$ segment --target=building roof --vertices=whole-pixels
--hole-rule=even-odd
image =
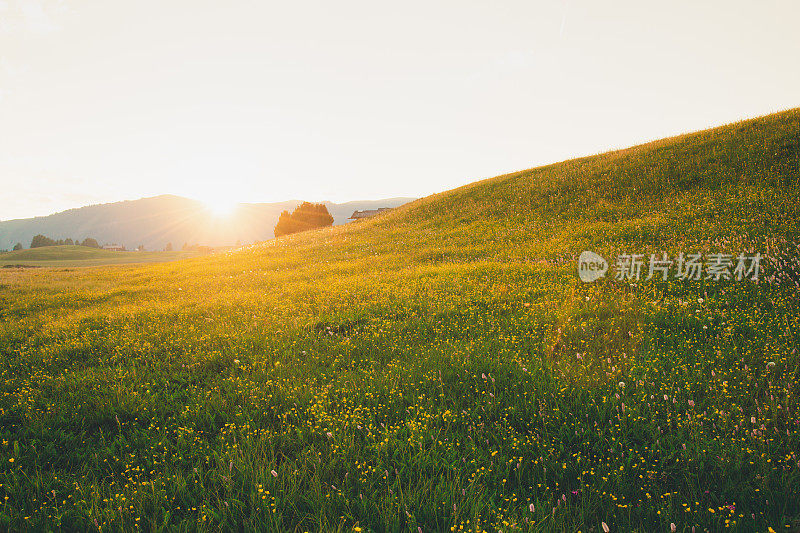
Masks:
[[[368,218],[376,215],[384,211],[391,210],[392,208],[387,207],[377,208],[379,209],[370,210],[354,211],[350,218],[351,219],[357,219]]]

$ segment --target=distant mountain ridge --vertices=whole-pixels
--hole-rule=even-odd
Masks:
[[[27,249],[33,236],[42,234],[54,239],[80,239],[95,237],[100,244],[117,243],[131,249],[143,244],[146,250],[162,250],[170,242],[177,251],[186,243],[213,246],[224,246],[266,240],[274,237],[273,230],[282,210],[293,210],[302,201],[294,200],[272,203],[243,203],[228,217],[217,217],[200,201],[172,195],[163,195],[135,200],[93,205],[72,209],[46,216],[32,218],[0,221],[0,249],[11,249],[18,241]],[[378,200],[354,201],[342,203],[324,202],[334,219],[334,225],[343,224],[354,211],[384,207],[397,207],[416,198],[398,197]]]

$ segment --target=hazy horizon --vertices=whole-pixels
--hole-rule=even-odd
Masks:
[[[35,215],[28,217],[19,217],[12,219],[0,219],[0,222],[12,222],[18,220],[23,220],[33,218],[42,218],[63,213],[67,211],[72,211],[87,207],[91,207],[128,202],[135,202],[141,200],[150,200],[162,198],[173,198],[198,202],[203,203],[202,200],[180,195],[166,193],[157,195],[135,198],[116,200],[112,200],[64,208],[54,212],[41,215]],[[319,203],[330,204],[340,206],[351,204],[358,204],[374,202],[401,200],[412,201],[420,197],[401,197],[373,198],[359,198],[338,202],[334,202],[328,199],[314,200],[315,203]],[[288,199],[265,202],[254,202],[248,201],[236,202],[236,206],[271,204],[276,204],[299,203],[307,200],[296,198],[286,198]]]
[[[136,2],[0,0],[0,220],[41,216],[85,205],[172,194],[213,202],[276,202],[294,198],[340,202],[363,198],[420,197],[484,178],[800,106],[800,70],[790,67],[800,55],[800,37],[796,30],[800,5],[786,1],[653,4],[579,1],[511,2],[490,7],[479,3],[409,3],[388,6],[367,2],[274,4],[177,2]]]

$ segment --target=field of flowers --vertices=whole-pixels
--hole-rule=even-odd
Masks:
[[[800,531],[800,268],[799,264],[800,109],[747,122],[490,179],[417,201],[372,220],[283,238],[226,254],[160,264],[78,269],[2,269],[0,277],[0,530],[182,531],[253,530],[300,531]],[[759,280],[604,280],[583,284],[576,275],[576,258],[585,249],[612,258],[622,253],[760,253],[765,256]]]

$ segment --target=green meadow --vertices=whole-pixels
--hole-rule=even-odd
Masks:
[[[284,237],[228,253],[154,264],[74,269],[0,269],[0,528],[27,531],[605,531],[800,531],[800,268],[799,255],[800,109],[744,122],[501,176],[421,199],[367,221]],[[621,254],[763,254],[760,279],[603,279],[587,284],[577,278],[577,256],[588,249],[610,260]]]
[[[198,255],[193,252],[117,252],[83,246],[63,245],[59,246],[50,246],[0,253],[0,267],[8,268],[19,267],[68,267],[97,266],[136,263],[147,263],[169,261],[191,257]]]

